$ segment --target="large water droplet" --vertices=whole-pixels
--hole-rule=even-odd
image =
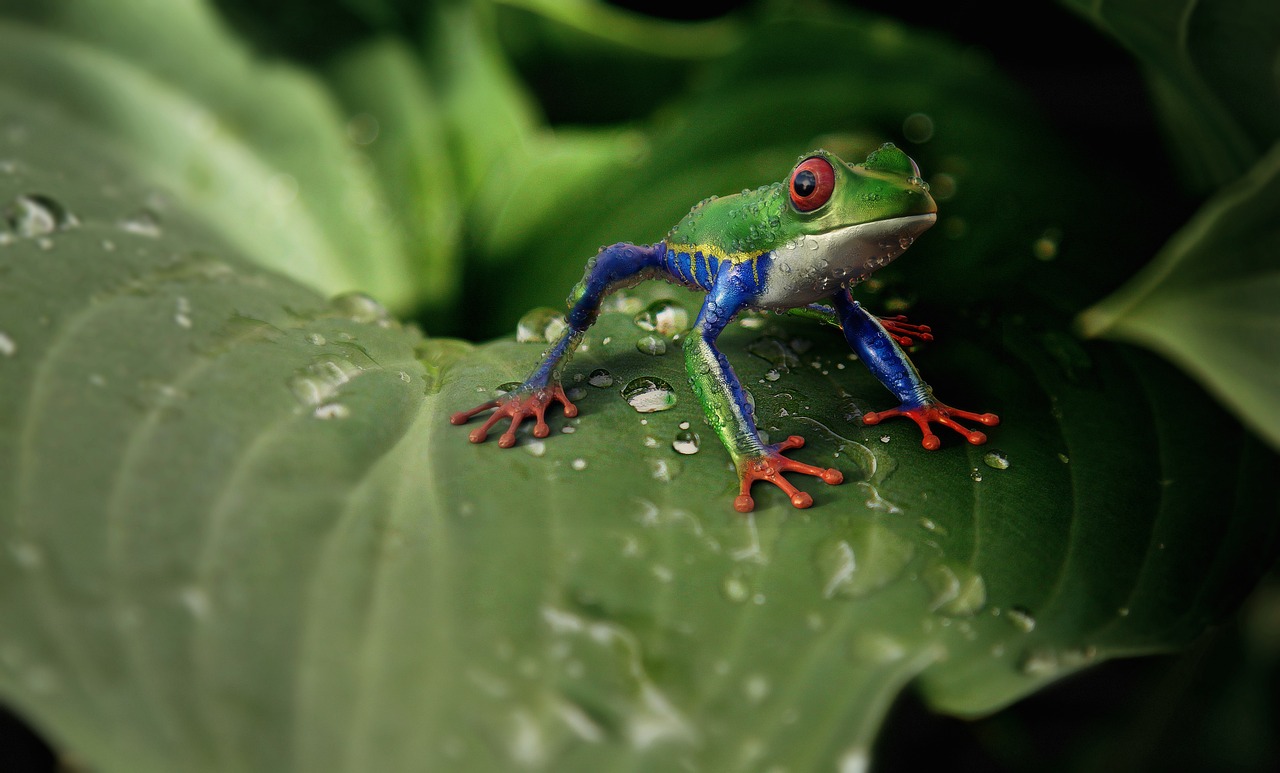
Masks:
[[[861,520],[849,524],[840,536],[829,536],[818,544],[814,560],[822,594],[826,598],[856,598],[874,591],[891,582],[899,576],[914,554],[914,544],[890,529],[873,522]]]
[[[922,573],[922,578],[932,594],[931,608],[945,615],[958,617],[971,616],[981,610],[986,602],[985,582],[981,576],[966,566],[953,566],[942,563],[935,563],[926,568]]]
[[[1004,452],[997,449],[994,449],[985,453],[983,459],[985,464],[989,467],[999,470],[1009,469],[1010,463],[1007,456]]]
[[[367,294],[360,292],[347,292],[331,298],[330,305],[340,316],[355,322],[369,324],[375,324],[386,328],[391,322],[392,318],[390,312],[376,300]]]
[[[700,436],[695,432],[686,430],[678,433],[673,441],[672,446],[675,451],[684,455],[691,455],[697,453],[700,447]]]
[[[77,224],[75,217],[60,203],[51,197],[40,194],[25,194],[16,196],[4,212],[5,218],[9,226],[18,237],[33,238],[49,235]]]
[[[653,356],[657,356],[665,354],[667,350],[667,345],[665,340],[659,336],[649,335],[641,338],[636,342],[636,347],[639,352]]]
[[[634,319],[635,324],[646,331],[655,332],[662,336],[669,337],[688,329],[689,325],[689,315],[687,310],[681,305],[672,300],[659,300],[651,304],[645,309],[636,315]]]
[[[517,324],[516,341],[524,343],[548,343],[555,342],[568,326],[564,314],[554,309],[543,307],[539,307],[531,310],[521,317]]]
[[[674,389],[665,381],[659,378],[646,376],[640,376],[630,381],[621,391],[622,397],[639,413],[649,413],[668,410],[677,404],[677,398]]]

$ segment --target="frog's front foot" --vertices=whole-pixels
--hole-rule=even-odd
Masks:
[[[810,494],[798,490],[783,477],[783,472],[794,472],[816,476],[832,486],[843,481],[842,473],[833,468],[824,469],[792,460],[781,455],[783,451],[804,446],[805,440],[794,434],[781,443],[769,447],[763,455],[744,457],[738,465],[741,484],[740,495],[734,500],[734,508],[743,514],[754,510],[754,501],[748,492],[755,481],[765,481],[780,487],[789,498],[793,506],[801,509],[811,507],[813,500]]]
[[[494,412],[488,417],[483,425],[471,431],[468,437],[472,443],[480,443],[485,441],[491,428],[504,417],[511,417],[510,427],[499,437],[499,447],[509,448],[515,445],[517,428],[527,418],[532,417],[536,420],[532,435],[538,438],[545,438],[551,432],[545,420],[545,411],[554,402],[562,403],[566,417],[575,417],[579,410],[567,397],[559,383],[544,387],[531,389],[521,389],[482,404],[468,411],[461,411],[451,415],[450,422],[455,425],[464,424],[472,417],[492,408]]]
[[[929,450],[936,450],[941,444],[940,439],[931,432],[930,422],[935,422],[953,429],[973,445],[980,445],[986,442],[987,438],[984,432],[968,429],[954,420],[958,418],[978,422],[987,426],[995,426],[999,424],[999,417],[991,413],[978,414],[953,408],[935,401],[914,407],[901,407],[880,412],[868,412],[862,417],[865,425],[875,425],[888,418],[899,416],[904,416],[913,420],[923,433],[922,446]]]

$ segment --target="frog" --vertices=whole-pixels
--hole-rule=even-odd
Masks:
[[[784,477],[789,473],[816,477],[832,486],[844,481],[840,470],[807,464],[784,455],[805,445],[804,437],[794,434],[777,443],[768,443],[757,427],[752,401],[725,355],[717,347],[717,338],[738,315],[748,312],[778,312],[817,319],[839,328],[854,354],[898,401],[897,407],[861,414],[864,426],[901,416],[913,421],[922,433],[921,445],[932,452],[943,445],[932,425],[949,428],[974,446],[987,442],[987,434],[960,422],[997,426],[998,415],[960,410],[938,400],[903,348],[933,338],[930,326],[911,324],[904,316],[883,317],[870,313],[852,294],[852,289],[898,257],[937,221],[937,205],[913,158],[889,141],[871,152],[861,164],[850,164],[823,148],[803,155],[785,179],[732,195],[708,197],[696,205],[658,242],[646,245],[623,242],[600,248],[569,295],[565,327],[524,382],[503,395],[452,415],[449,421],[458,426],[487,411],[493,411],[468,437],[480,444],[499,421],[511,419],[497,444],[504,449],[516,445],[518,428],[531,418],[534,438],[548,437],[547,411],[558,403],[566,417],[577,417],[578,409],[565,393],[561,378],[566,363],[598,316],[606,295],[657,278],[706,294],[696,319],[681,342],[687,373],[706,420],[732,458],[740,486],[732,507],[741,514],[754,511],[753,484],[763,482],[779,487],[794,508],[810,508],[814,498]]]

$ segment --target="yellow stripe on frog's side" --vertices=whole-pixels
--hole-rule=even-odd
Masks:
[[[756,259],[768,250],[763,250],[744,252],[728,252],[712,244],[682,244],[668,244],[668,249],[680,253],[686,253],[694,257],[699,253],[712,256],[721,261],[729,261],[736,264]]]

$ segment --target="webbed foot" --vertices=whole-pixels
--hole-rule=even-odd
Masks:
[[[916,343],[917,339],[922,342],[935,340],[929,325],[920,325],[907,322],[907,315],[897,315],[893,317],[878,317],[880,323],[895,341],[902,346],[910,346]]]
[[[579,410],[567,397],[559,383],[530,390],[521,389],[482,404],[470,410],[457,412],[450,417],[451,424],[462,425],[475,415],[490,409],[495,409],[483,425],[471,431],[468,437],[472,443],[480,443],[486,440],[490,429],[504,417],[511,417],[510,427],[500,436],[498,443],[501,448],[509,448],[515,445],[517,428],[527,418],[532,417],[536,420],[533,432],[534,437],[543,438],[548,436],[550,429],[545,420],[545,411],[554,401],[563,404],[565,417],[575,417]]]
[[[802,509],[810,507],[814,501],[810,495],[797,489],[782,476],[785,471],[817,476],[830,485],[840,484],[843,479],[842,473],[834,468],[824,469],[792,460],[781,455],[783,451],[804,446],[805,442],[801,436],[793,435],[782,442],[768,448],[763,455],[744,458],[739,465],[739,475],[741,483],[740,495],[734,501],[734,509],[743,514],[754,510],[754,501],[748,492],[755,481],[765,481],[780,487],[789,498],[794,507]]]
[[[971,445],[980,445],[986,442],[987,436],[983,432],[969,429],[958,423],[955,419],[975,421],[987,426],[995,426],[999,424],[999,417],[991,413],[978,414],[953,408],[938,402],[934,401],[910,409],[901,407],[880,412],[869,412],[863,415],[863,423],[867,425],[875,425],[888,418],[904,416],[914,421],[923,433],[921,445],[928,450],[935,450],[940,447],[941,440],[931,432],[930,422],[935,422],[952,429],[964,437]]]

